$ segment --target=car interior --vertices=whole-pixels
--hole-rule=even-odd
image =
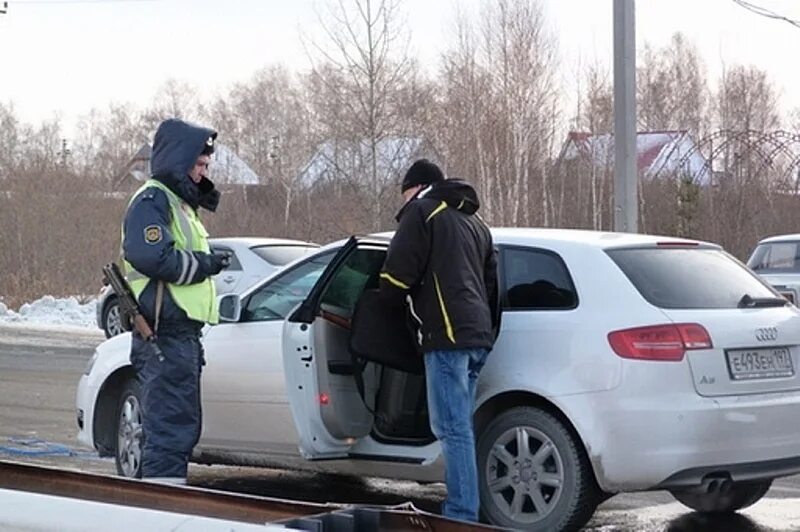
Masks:
[[[359,248],[353,251],[338,268],[321,294],[320,308],[314,323],[314,352],[317,359],[317,377],[320,390],[327,390],[326,396],[320,398],[323,421],[330,434],[338,438],[360,438],[370,434],[378,442],[409,445],[425,445],[435,440],[429,427],[424,375],[391,368],[379,363],[363,360],[354,355],[349,348],[353,315],[360,297],[365,290],[377,289],[380,270],[384,261],[385,249],[377,248]],[[418,357],[417,353],[411,350],[407,357]]]

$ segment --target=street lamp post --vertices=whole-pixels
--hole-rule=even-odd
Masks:
[[[635,65],[635,25],[634,0],[614,0],[613,8],[614,20],[613,26],[614,34],[614,128],[615,162],[614,197],[614,231],[638,232],[638,189],[636,135],[636,102]]]

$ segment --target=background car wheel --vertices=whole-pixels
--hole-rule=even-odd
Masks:
[[[102,319],[104,331],[107,339],[122,333],[125,330],[122,325],[120,310],[117,298],[114,298],[106,303],[103,313],[103,317]]]
[[[477,447],[481,509],[484,515],[491,523],[505,528],[548,531],[577,530],[591,518],[600,500],[595,478],[581,445],[564,424],[551,414],[534,407],[517,407],[504,412],[493,420],[479,436]]]
[[[690,508],[699,512],[719,513],[732,512],[750,506],[762,498],[768,491],[772,483],[772,479],[763,481],[722,483],[720,487],[710,492],[702,492],[698,490],[676,490],[670,492],[680,502]]]
[[[117,423],[117,430],[115,442],[115,461],[118,474],[125,477],[136,478],[142,478],[141,463],[143,440],[143,434],[139,383],[134,378],[125,383],[119,400],[116,419]]]

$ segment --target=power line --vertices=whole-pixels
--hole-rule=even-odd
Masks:
[[[772,19],[786,22],[796,27],[800,28],[800,21],[781,15],[764,7],[753,4],[745,0],[733,0],[734,3],[756,14]]]

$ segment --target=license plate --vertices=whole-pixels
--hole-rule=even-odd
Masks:
[[[794,369],[790,349],[786,347],[733,350],[726,351],[729,370],[732,380],[768,379],[773,378],[790,377],[794,375]]]

